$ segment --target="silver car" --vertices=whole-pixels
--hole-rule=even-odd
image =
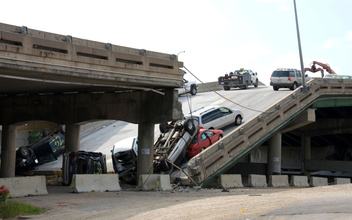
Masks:
[[[239,109],[230,109],[226,107],[220,106],[206,106],[208,107],[203,107],[196,110],[185,116],[186,119],[193,118],[197,119],[201,128],[210,129],[218,129],[222,128],[231,124],[235,125],[239,125],[241,124],[244,117],[242,113]]]

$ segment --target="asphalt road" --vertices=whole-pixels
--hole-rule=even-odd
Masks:
[[[53,220],[70,219],[127,219],[132,220],[147,219],[183,219],[187,220],[192,219],[217,219],[232,220],[236,219],[261,220],[306,220],[317,219],[321,220],[340,219],[352,219],[352,184],[319,187],[299,188],[286,187],[282,188],[273,187],[257,188],[236,188],[226,190],[210,188],[198,190],[190,188],[176,188],[172,191],[136,191],[127,186],[121,186],[124,190],[116,192],[70,193],[70,188],[66,186],[47,186],[49,194],[44,196],[26,197],[15,199],[37,206],[47,208],[47,212],[41,215],[26,217],[32,219],[49,219]]]

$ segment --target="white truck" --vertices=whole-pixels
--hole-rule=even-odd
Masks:
[[[218,78],[219,85],[223,86],[224,91],[225,90],[230,90],[231,86],[233,88],[242,88],[247,89],[249,85],[253,85],[254,87],[258,87],[259,81],[257,75],[257,73],[252,71],[252,70],[242,68],[239,70],[237,70],[233,72],[230,72],[230,74],[225,74],[225,76],[222,76]]]
[[[181,88],[177,88],[176,90],[178,90],[178,94],[180,95],[184,94],[189,93],[192,95],[196,95],[197,94],[198,86],[196,82],[197,81],[189,81],[185,79],[183,79],[183,84]]]
[[[185,120],[174,121],[170,123],[161,123],[159,126],[161,134],[155,143],[153,148],[154,152],[154,158],[153,163],[154,169],[154,173],[171,173],[173,169],[173,164],[178,166],[185,161],[187,153],[187,149],[193,138],[199,131],[199,124],[197,120],[191,119],[183,119]],[[119,177],[123,182],[131,184],[136,184],[138,150],[138,137],[133,137],[131,138],[127,138],[118,142],[113,146],[112,153],[112,160],[115,173],[118,173]]]

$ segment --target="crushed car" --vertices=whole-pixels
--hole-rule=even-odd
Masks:
[[[183,119],[185,120],[174,121],[170,123],[160,123],[159,128],[161,133],[160,135],[154,144],[153,149],[154,151],[153,168],[154,173],[171,173],[173,169],[173,164],[179,165],[187,159],[187,149],[192,140],[199,130],[199,125],[197,120],[193,119]],[[138,137],[133,137],[131,138],[127,138],[114,144],[112,152],[112,156],[113,166],[115,173],[118,173],[120,180],[127,183],[136,184],[138,150]]]

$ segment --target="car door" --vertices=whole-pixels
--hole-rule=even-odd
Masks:
[[[224,127],[232,123],[235,120],[232,117],[232,111],[229,109],[225,107],[220,107],[219,110],[221,113],[220,125],[216,129]]]

